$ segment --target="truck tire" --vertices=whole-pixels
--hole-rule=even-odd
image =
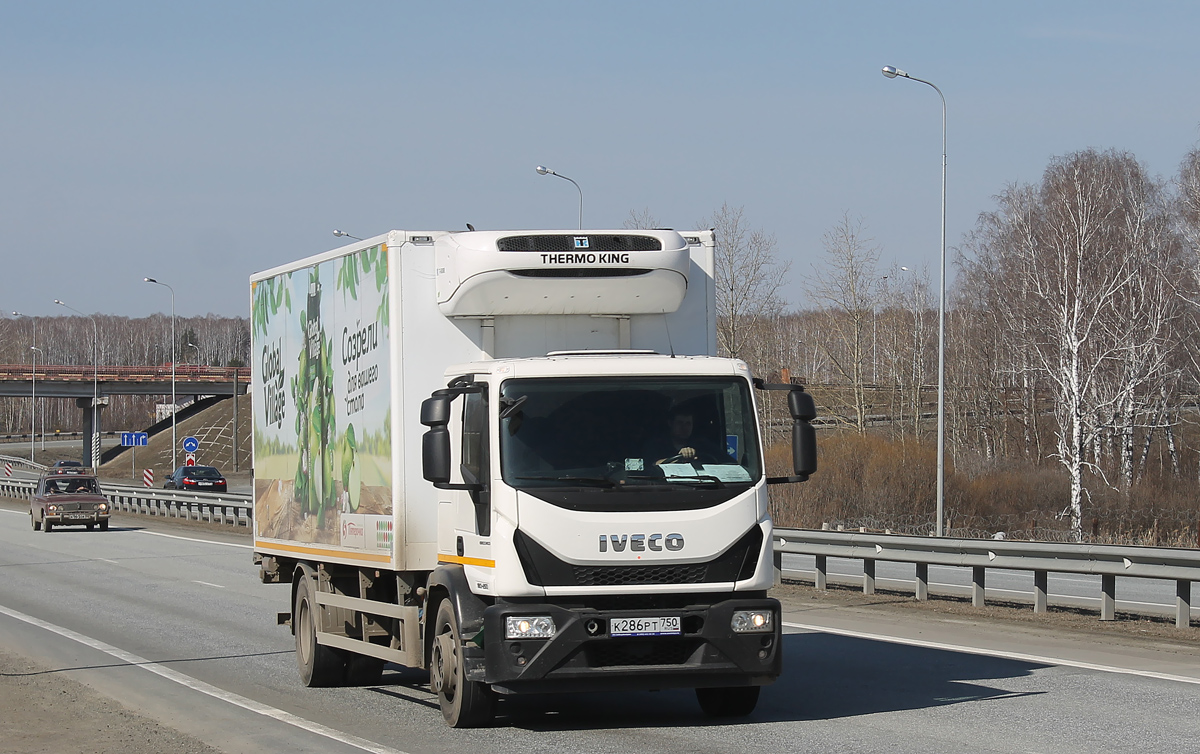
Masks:
[[[743,717],[752,713],[756,706],[760,693],[760,686],[740,686],[742,687],[696,688],[697,699],[703,711],[707,716],[717,718]]]
[[[41,531],[41,522],[34,514],[32,509],[30,513],[31,524],[34,531]]]
[[[309,578],[303,577],[298,580],[293,614],[295,629],[296,658],[301,679],[306,687],[324,687],[341,685],[345,672],[345,661],[334,649],[317,643],[315,611],[320,609],[313,597],[313,589]]]
[[[494,719],[495,693],[484,683],[469,681],[465,678],[462,643],[457,620],[451,600],[443,600],[439,605],[435,624],[430,661],[430,678],[431,688],[438,696],[440,708],[447,724],[455,728],[479,727],[490,723]]]

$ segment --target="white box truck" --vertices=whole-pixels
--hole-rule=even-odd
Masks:
[[[291,584],[290,610],[278,618],[294,632],[300,677],[309,687],[378,682],[385,662],[428,670],[446,722],[455,728],[485,724],[494,717],[496,695],[588,690],[695,688],[702,710],[713,716],[747,715],[781,668],[780,604],[766,595],[775,578],[766,484],[804,481],[816,468],[813,401],[800,385],[762,385],[740,360],[717,358],[712,232],[613,231],[392,232],[251,276],[254,391],[254,549],[263,582]],[[793,423],[793,474],[767,478],[754,388],[786,390]]]

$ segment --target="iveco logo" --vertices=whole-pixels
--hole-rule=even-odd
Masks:
[[[643,534],[599,535],[599,552],[608,552],[610,545],[613,552],[624,552],[627,548],[632,552],[646,551],[648,549],[652,551],[662,551],[665,544],[665,549],[671,551],[678,551],[684,548],[684,537],[678,533],[665,534],[655,533],[649,535]]]
[[[590,247],[589,238],[585,236],[581,237],[574,237],[574,249],[585,249]]]

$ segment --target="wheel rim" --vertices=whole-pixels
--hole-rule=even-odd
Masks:
[[[298,610],[298,621],[299,625],[298,636],[299,651],[301,659],[305,666],[310,664],[312,653],[313,632],[310,631],[311,617],[308,600],[303,598],[300,602]]]
[[[450,626],[446,624],[443,631],[435,638],[434,647],[435,658],[433,679],[437,692],[443,695],[448,700],[453,702],[457,691],[457,673],[458,665],[456,648]]]

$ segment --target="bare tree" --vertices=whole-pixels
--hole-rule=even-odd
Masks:
[[[641,210],[630,210],[629,216],[624,221],[622,227],[626,229],[651,229],[660,228],[661,224],[651,213],[649,207],[645,207]]]
[[[825,351],[835,371],[849,386],[853,425],[860,433],[865,431],[867,422],[866,379],[866,363],[872,348],[878,306],[884,301],[886,287],[878,266],[881,251],[866,234],[863,222],[845,214],[839,223],[824,234],[824,265],[818,268],[814,264],[814,274],[806,288],[810,300],[820,308],[830,338],[824,342]]]
[[[780,260],[774,236],[763,231],[750,229],[745,222],[742,209],[723,204],[721,208],[697,223],[697,227],[711,227],[715,234],[715,281],[718,317],[718,346],[723,353],[734,358],[748,358],[746,351],[752,333],[764,322],[780,314],[783,308],[780,292],[790,268],[790,262]]]
[[[1105,432],[1119,426],[1122,454],[1132,459],[1132,429],[1137,416],[1145,411],[1139,395],[1160,394],[1171,344],[1172,323],[1178,315],[1171,279],[1179,273],[1178,255],[1160,188],[1129,153],[1084,151],[1053,160],[1039,188],[1011,187],[998,198],[1000,210],[983,215],[970,244],[976,256],[963,270],[982,291],[981,302],[993,316],[995,326],[1007,336],[1012,372],[1026,371],[1028,377],[1051,391],[1057,428],[1055,456],[1067,472],[1071,489],[1066,509],[1075,539],[1081,539],[1085,471],[1099,474],[1107,483],[1099,450]],[[1128,462],[1121,466],[1132,476]]]

